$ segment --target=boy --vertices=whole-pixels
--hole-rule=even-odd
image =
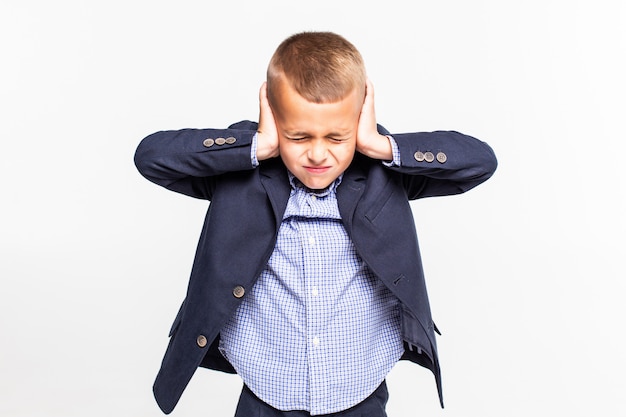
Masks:
[[[140,142],[134,161],[144,177],[168,189],[211,201],[198,246],[186,296],[170,332],[170,342],[154,386],[155,399],[165,413],[171,412],[198,366],[239,374],[245,382],[235,416],[384,415],[387,396],[385,376],[399,359],[407,359],[430,369],[434,373],[441,401],[441,381],[434,333],[409,199],[463,193],[491,177],[497,165],[492,149],[484,143],[456,132],[390,134],[376,123],[373,86],[366,78],[364,65],[358,50],[344,38],[332,33],[311,32],[295,34],[281,43],[270,61],[266,81],[260,89],[260,123],[239,122],[226,129],[190,129],[154,133]]]

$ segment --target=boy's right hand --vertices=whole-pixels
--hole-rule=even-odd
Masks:
[[[257,160],[261,161],[267,159],[279,156],[279,148],[278,135],[274,117],[267,96],[267,82],[264,82],[261,87],[259,94],[260,110],[259,123],[257,131]]]

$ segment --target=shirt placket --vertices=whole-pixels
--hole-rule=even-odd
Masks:
[[[327,242],[322,242],[324,235],[320,233],[321,223],[325,220],[317,218],[303,219],[300,230],[304,251],[304,273],[306,297],[307,335],[307,351],[309,367],[309,382],[311,411],[325,402],[327,395],[327,384],[324,378],[327,371],[324,367],[324,357],[325,345],[323,324],[325,320],[325,313],[321,299],[324,290],[322,286],[323,280],[323,266],[326,261],[323,250]],[[310,215],[318,211],[315,205],[320,203],[315,195],[306,193],[305,202],[302,206]]]

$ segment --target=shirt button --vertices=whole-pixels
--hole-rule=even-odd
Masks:
[[[309,243],[310,245],[314,245],[315,243],[315,239],[314,237],[310,237],[309,239]]]
[[[320,343],[320,339],[318,337],[314,337],[312,341],[314,346],[318,346]]]
[[[318,289],[317,287],[313,287],[311,292],[313,296],[318,296]]]
[[[311,200],[315,202],[317,200],[317,196],[313,195],[311,195]]]

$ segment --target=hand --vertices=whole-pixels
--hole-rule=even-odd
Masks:
[[[393,160],[391,145],[387,137],[378,133],[375,114],[374,97],[374,90],[373,85],[369,79],[366,80],[366,92],[364,101],[360,115],[357,132],[356,145],[356,150],[361,153],[374,159],[389,160]]]
[[[267,84],[265,81],[261,87],[259,94],[260,110],[259,123],[257,131],[257,160],[261,161],[267,159],[279,156],[279,147],[277,130],[274,117],[267,96]]]

